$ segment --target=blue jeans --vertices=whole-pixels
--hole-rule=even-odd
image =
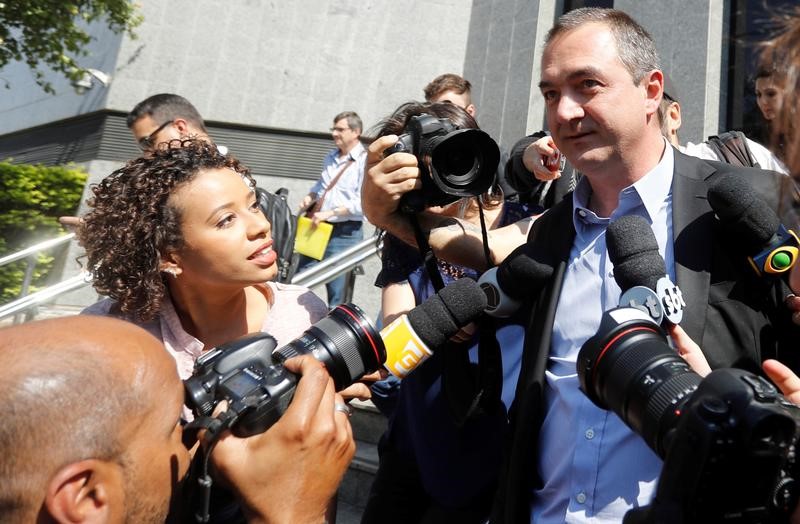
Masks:
[[[348,221],[339,223],[333,223],[333,230],[328,244],[322,259],[323,260],[346,250],[351,247],[356,245],[363,241],[363,224],[359,221]],[[327,283],[326,288],[328,300],[328,306],[331,308],[343,302],[345,295],[345,287],[348,275],[344,274]],[[300,254],[297,274],[311,267],[318,262],[317,260]]]

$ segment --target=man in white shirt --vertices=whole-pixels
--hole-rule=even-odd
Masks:
[[[688,155],[707,160],[723,161],[709,143],[712,139],[695,144],[691,142],[681,145],[678,134],[678,130],[682,124],[681,108],[677,90],[672,83],[669,77],[665,74],[665,80],[664,95],[660,107],[662,122],[662,132],[672,145],[676,147],[682,152]],[[743,139],[744,145],[749,152],[754,164],[752,167],[776,171],[784,174],[788,174],[787,168],[778,158],[762,145],[740,134]]]
[[[324,160],[321,176],[300,203],[299,212],[309,214],[315,226],[324,221],[334,225],[331,237],[326,247],[322,260],[342,252],[363,240],[363,214],[361,204],[361,190],[367,153],[360,141],[362,122],[357,113],[350,111],[339,113],[333,120],[334,124],[330,131],[336,148],[330,151]],[[328,305],[332,307],[344,301],[347,275],[343,275],[326,284]],[[318,261],[300,254],[297,272],[302,272]]]

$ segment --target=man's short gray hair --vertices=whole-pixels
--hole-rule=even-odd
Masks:
[[[587,23],[604,23],[610,28],[615,40],[619,58],[632,77],[636,86],[646,74],[653,70],[660,69],[660,61],[655,44],[651,36],[645,29],[626,13],[615,9],[601,8],[580,8],[568,12],[561,16],[546,36],[545,45],[549,45],[555,37],[578,28]]]

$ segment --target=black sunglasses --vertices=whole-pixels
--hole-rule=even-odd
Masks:
[[[169,120],[160,125],[160,126],[148,135],[138,140],[138,144],[141,150],[146,152],[152,150],[154,146],[153,141],[156,135],[160,132],[167,126],[175,122],[173,120]]]

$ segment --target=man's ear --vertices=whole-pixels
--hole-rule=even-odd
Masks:
[[[58,522],[83,523],[103,523],[110,522],[119,517],[124,505],[124,479],[119,466],[113,463],[94,459],[89,459],[69,464],[59,469],[48,484],[45,500],[45,507],[50,516]]]
[[[645,89],[646,97],[646,107],[648,115],[656,114],[662,99],[663,95],[664,76],[660,70],[653,70],[644,75],[641,81]]]
[[[476,114],[477,112],[476,108],[474,104],[470,103],[465,109],[465,110],[468,114],[474,118],[476,118]]]
[[[184,119],[180,118],[176,118],[173,122],[174,127],[182,138],[196,133],[193,132],[189,123]]]
[[[673,126],[676,131],[680,128],[682,124],[682,120],[680,104],[677,102],[672,102],[668,109],[668,117]]]

